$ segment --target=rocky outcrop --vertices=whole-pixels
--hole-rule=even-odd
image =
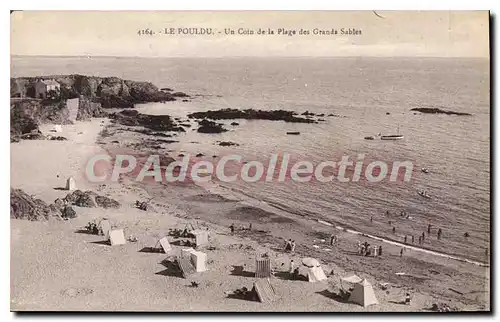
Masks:
[[[27,194],[21,189],[15,189],[11,188],[10,205],[11,218],[28,220],[35,221],[43,221],[52,218],[61,219],[61,213],[57,206],[53,204],[49,205],[40,199],[37,199]]]
[[[80,190],[75,190],[74,192],[70,193],[62,200],[65,205],[75,205],[81,207],[94,208],[98,207],[105,208],[120,208],[120,203],[115,200],[105,196],[101,196],[94,192],[89,190],[84,192]]]
[[[222,124],[216,123],[215,122],[204,119],[198,122],[200,126],[197,130],[197,132],[202,133],[220,133],[228,131],[228,130],[223,127]]]
[[[278,110],[274,110],[268,111],[248,109],[244,110],[232,109],[228,108],[214,111],[198,112],[192,113],[187,116],[190,118],[200,119],[205,118],[215,120],[243,119],[256,120],[263,120],[282,121],[294,123],[317,123],[316,120],[297,117],[297,113],[292,111]]]
[[[234,146],[239,146],[239,144],[237,143],[232,142],[228,141],[221,141],[223,142],[219,142],[218,145],[221,146],[225,147]]]
[[[11,127],[11,136],[17,136],[38,130],[38,124],[47,123],[68,124],[73,122],[69,118],[69,111],[66,105],[67,99],[78,98],[78,110],[76,114],[76,120],[88,120],[94,117],[103,117],[108,116],[104,109],[109,108],[130,108],[139,103],[170,101],[176,100],[176,97],[190,97],[186,94],[181,92],[160,91],[156,86],[149,82],[141,82],[121,79],[116,77],[99,77],[79,75],[57,75],[53,76],[44,76],[43,79],[52,79],[60,84],[60,90],[49,99],[35,99],[35,84],[43,77],[31,77],[11,78]],[[165,122],[159,116],[152,119],[144,118],[138,120],[151,124],[152,128],[156,128],[156,124]],[[11,141],[18,141],[21,137],[16,137]]]
[[[114,113],[109,115],[111,119],[120,124],[128,126],[142,126],[148,129],[155,131],[166,131],[181,132],[185,132],[184,128],[181,127],[175,123],[169,115],[152,115],[142,114],[135,110],[125,110],[118,113]]]
[[[88,76],[73,74],[75,75],[62,75],[44,76],[43,79],[53,79],[61,85],[61,97],[66,98],[77,97],[81,95],[97,103],[100,103],[103,108],[120,108],[133,107],[134,104],[151,102],[172,101],[176,100],[176,97],[190,97],[186,94],[181,92],[160,91],[156,86],[149,82],[142,82],[129,80],[125,80],[115,77],[102,77]],[[24,77],[11,79],[11,97],[35,97],[34,92],[34,84],[43,77]]]
[[[448,111],[437,108],[414,108],[410,110],[426,114],[444,114],[448,115],[467,116],[471,116],[472,114],[462,112]]]
[[[79,105],[78,109],[77,120],[85,121],[97,117],[103,117],[107,116],[107,112],[103,111],[101,104],[92,100],[91,98],[81,95],[79,101]]]

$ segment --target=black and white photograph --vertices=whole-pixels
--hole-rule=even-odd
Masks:
[[[490,11],[391,11],[387,10],[325,11],[45,11],[18,10],[10,13],[10,152],[10,207],[10,311],[15,312],[67,311],[90,312],[426,312],[491,312],[491,192]]]

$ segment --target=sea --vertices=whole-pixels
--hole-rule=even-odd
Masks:
[[[99,76],[115,76],[126,79],[151,82],[160,88],[167,87],[193,95],[192,100],[138,105],[142,113],[165,114],[185,119],[188,113],[226,108],[274,110],[278,109],[326,114],[318,124],[287,123],[280,121],[256,120],[236,120],[222,121],[230,131],[219,134],[200,134],[190,129],[169,147],[177,152],[202,153],[207,156],[237,154],[247,161],[267,162],[273,154],[290,154],[293,160],[306,160],[318,165],[321,161],[339,161],[343,155],[355,162],[361,153],[366,161],[411,161],[414,167],[409,181],[343,182],[336,180],[326,183],[316,182],[270,181],[221,183],[224,187],[276,207],[293,215],[318,219],[397,239],[407,234],[418,236],[432,224],[432,239],[428,247],[481,261],[490,244],[490,117],[490,68],[488,59],[462,58],[382,58],[360,57],[309,58],[170,58],[72,57],[20,57],[11,58],[11,77],[65,74],[79,74]],[[417,113],[410,109],[424,107],[442,109],[473,114],[468,116]],[[399,131],[405,138],[398,141],[382,141],[376,135],[395,134]],[[217,141],[232,141],[240,146],[220,147]],[[439,242],[435,236],[437,228],[442,228],[443,240]],[[425,190],[431,198],[420,197],[417,190]],[[286,135],[290,131],[299,131],[301,135]],[[405,211],[409,218],[400,217],[401,211]],[[392,226],[398,227],[396,235],[392,233]],[[374,136],[376,140],[366,140],[365,136]],[[229,125],[234,121],[239,122],[238,126]],[[429,173],[422,172],[420,168],[427,168]]]

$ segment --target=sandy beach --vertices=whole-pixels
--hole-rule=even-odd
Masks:
[[[445,303],[459,310],[489,310],[489,268],[409,249],[400,257],[401,247],[333,228],[317,221],[294,217],[242,200],[223,198],[214,187],[211,192],[200,186],[148,185],[127,179],[119,183],[91,184],[85,180],[82,169],[90,156],[112,150],[113,140],[123,141],[131,133],[113,132],[114,126],[103,118],[64,126],[63,133],[67,141],[28,140],[11,144],[11,185],[49,203],[69,193],[60,189],[68,177],[73,176],[80,190],[91,190],[119,201],[122,206],[118,209],[85,208],[75,207],[78,217],[67,221],[34,222],[11,219],[11,310],[165,311],[426,311],[435,303]],[[170,254],[140,252],[143,248],[152,246],[172,228],[184,229],[188,222],[209,229],[211,249],[206,251],[208,271],[186,279],[173,275],[165,265],[165,259],[180,253],[183,246],[174,246]],[[254,273],[256,253],[269,252],[276,275],[271,281],[279,297],[278,302],[270,304],[228,298],[228,294],[244,286],[251,288],[254,279],[247,274],[231,275],[233,265],[243,265],[246,272]],[[341,278],[352,274],[365,278],[373,285],[379,304],[365,308],[352,303],[341,303],[330,296],[342,286]],[[329,280],[313,283],[283,279],[279,273],[287,271],[290,258],[297,263],[305,256],[318,258]],[[99,220],[106,217],[117,227],[124,229],[126,237],[136,237],[138,241],[119,246],[102,245],[103,237],[76,232],[92,220]],[[358,256],[356,249],[357,241],[365,241],[385,247],[381,257]],[[141,211],[134,206],[136,200],[145,200],[153,198],[154,211]],[[290,238],[298,242],[295,253],[284,253],[283,241]],[[233,223],[238,227],[254,226],[251,231],[238,229],[232,235],[228,227]],[[330,247],[328,238],[333,231],[339,236],[338,244]],[[400,304],[406,292],[412,293],[411,305]],[[114,134],[103,138],[98,135],[105,128]],[[53,126],[48,124],[41,126],[42,132],[47,133]],[[190,286],[193,280],[200,284],[196,289]]]

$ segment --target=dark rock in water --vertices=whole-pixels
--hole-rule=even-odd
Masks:
[[[183,99],[182,102],[191,102],[187,99]]]
[[[61,214],[57,208],[53,205],[47,205],[44,201],[35,198],[27,194],[21,189],[15,189],[11,188],[10,203],[10,216],[11,218],[28,220],[35,221],[47,220],[51,218],[61,219]]]
[[[191,97],[185,93],[181,92],[177,92],[170,94],[174,97]]]
[[[323,117],[326,115],[323,113],[321,114],[316,115],[319,117]]]
[[[305,112],[304,112],[300,115],[309,116],[314,116],[315,114],[311,112],[307,111]]]
[[[95,196],[95,201],[99,207],[106,208],[104,209],[111,208],[118,208],[120,207],[120,203],[117,201],[108,197],[104,196],[98,196]]]
[[[166,87],[167,88],[162,88],[159,90],[164,91],[170,91],[168,92],[173,91],[173,89]]]
[[[390,115],[391,113],[390,112],[386,112],[386,115]]]
[[[197,131],[200,133],[220,133],[228,131],[221,125],[223,124],[215,123],[215,122],[204,119],[204,120],[198,122],[200,126]]]
[[[70,206],[65,206],[61,211],[62,214],[62,218],[66,219],[70,219],[78,217],[77,216],[76,211]]]
[[[196,157],[202,157],[205,155],[203,153],[200,153],[196,154]]]
[[[118,123],[123,125],[130,126],[142,126],[148,129],[156,131],[166,131],[181,132],[185,132],[184,128],[180,127],[175,123],[173,121],[169,115],[150,115],[138,113],[136,110],[132,110],[128,111],[122,111],[118,113],[115,113],[108,115]]]
[[[421,113],[428,114],[443,114],[450,115],[467,116],[471,116],[472,114],[467,113],[450,111],[442,110],[438,108],[414,108],[410,110],[412,111],[421,112]]]
[[[113,140],[112,143],[119,144],[120,142],[116,140]]]
[[[177,140],[169,140],[161,139],[157,139],[156,142],[168,144],[180,142]]]
[[[125,116],[129,116],[134,117],[139,116],[140,113],[136,110],[124,110],[119,113]]]
[[[226,146],[224,147],[231,146],[239,146],[239,144],[237,143],[227,141],[223,141],[218,144],[221,146]]]
[[[248,109],[244,110],[232,109],[228,108],[214,111],[198,112],[192,113],[187,116],[190,118],[194,118],[199,119],[206,118],[215,120],[230,119],[244,119],[263,120],[282,121],[296,123],[318,123],[314,120],[308,119],[294,116],[298,113],[292,111],[278,110],[274,110],[268,111]]]
[[[67,140],[67,138],[62,136],[52,136],[51,135],[50,140],[56,140],[63,141]]]
[[[286,132],[287,135],[300,135],[300,132]]]
[[[240,124],[236,122],[232,122],[231,125],[233,126],[237,126]]]
[[[319,118],[318,120],[319,122],[322,121],[327,121],[325,119]]]

